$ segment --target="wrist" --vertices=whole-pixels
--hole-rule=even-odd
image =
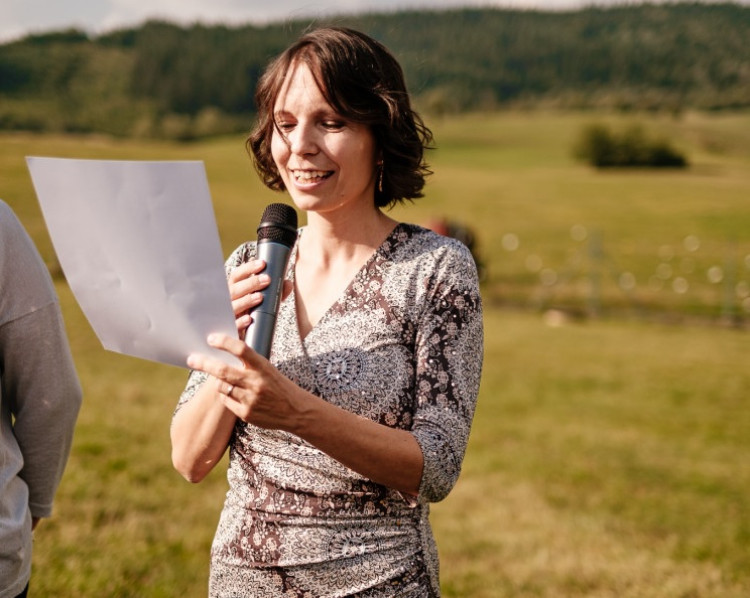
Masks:
[[[298,389],[294,394],[294,408],[288,419],[289,424],[287,431],[308,441],[312,442],[317,430],[324,426],[322,422],[325,416],[324,411],[325,407],[329,405],[326,401],[307,391],[302,389]]]

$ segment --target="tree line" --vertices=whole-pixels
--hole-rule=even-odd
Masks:
[[[661,110],[745,108],[750,102],[750,8],[736,4],[675,3],[590,7],[572,11],[488,9],[421,10],[329,18],[324,24],[347,25],[366,31],[391,49],[403,65],[407,81],[420,109],[434,114],[509,107],[610,108],[622,110]],[[247,128],[252,120],[253,90],[267,62],[303,31],[323,21],[295,20],[260,26],[180,26],[159,20],[93,37],[79,30],[52,31],[0,45],[0,129],[69,131],[186,138]]]

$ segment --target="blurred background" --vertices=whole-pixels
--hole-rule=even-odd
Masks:
[[[201,160],[205,163],[224,254],[253,236],[263,207],[281,197],[261,187],[243,146],[253,121],[252,92],[269,59],[311,25],[335,23],[360,28],[386,44],[402,63],[416,106],[436,135],[425,199],[395,208],[392,215],[459,238],[472,248],[481,274],[485,314],[485,366],[477,414],[461,479],[453,493],[432,511],[441,557],[445,597],[571,597],[738,598],[750,595],[750,367],[750,5],[746,3],[505,3],[500,7],[431,3],[241,6],[228,0],[211,6],[148,2],[57,3],[12,0],[0,7],[0,197],[12,206],[36,243],[56,282],[85,396],[70,460],[52,517],[36,531],[31,591],[37,596],[205,597],[209,547],[227,487],[222,467],[196,487],[171,470],[168,423],[188,372],[104,351],[70,293],[52,247],[24,161],[27,155],[104,159]]]

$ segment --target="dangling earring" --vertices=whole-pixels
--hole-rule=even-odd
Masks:
[[[384,163],[382,160],[379,162],[380,170],[379,168],[378,185],[378,190],[381,194],[383,191],[383,177],[384,167]]]

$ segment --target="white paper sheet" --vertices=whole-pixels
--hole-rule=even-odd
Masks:
[[[78,302],[104,347],[109,350],[153,361],[184,367],[187,356],[193,351],[213,355],[228,363],[237,363],[234,358],[207,345],[206,338],[210,332],[222,332],[236,337],[237,333],[223,266],[224,261],[203,163],[198,161],[112,161],[27,157],[27,163],[52,241],[65,276]]]

